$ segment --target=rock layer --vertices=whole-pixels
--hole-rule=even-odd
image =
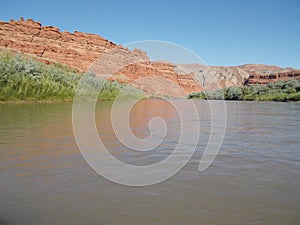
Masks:
[[[248,79],[246,80],[245,85],[262,84],[266,84],[271,82],[286,81],[292,79],[300,80],[300,70],[296,71],[296,70],[294,71],[281,73],[271,74],[258,74],[250,75]]]
[[[221,88],[232,86],[254,85],[257,84],[266,84],[272,82],[284,81],[292,79],[300,80],[300,70],[292,68],[282,68],[277,66],[273,66],[260,64],[249,64],[238,66],[207,66],[196,64],[188,64],[186,65],[180,65],[186,71],[192,72],[195,74],[195,78],[199,81],[202,87],[206,90],[216,89]]]
[[[107,40],[100,36],[93,34],[89,34],[76,31],[74,33],[62,32],[57,28],[52,26],[41,26],[41,24],[30,19],[26,21],[22,19],[18,21],[11,20],[10,22],[0,22],[0,46],[6,48],[32,55],[45,62],[58,62],[81,71],[87,71],[91,63],[95,61],[100,55],[113,48],[117,48],[121,53],[128,54],[130,51],[112,42]],[[134,53],[144,57],[146,53],[136,50]]]
[[[153,81],[156,81],[157,85],[161,87],[166,79],[175,83],[176,89],[169,92],[169,88],[156,90],[155,85],[152,81],[151,86],[150,85],[140,81],[134,85],[144,90],[149,94],[162,95],[170,95],[177,97],[193,92],[202,90],[197,81],[192,76],[192,74],[179,73],[175,72],[175,66],[171,64],[150,62],[145,52],[137,49],[131,51],[104,38],[98,35],[84,33],[76,31],[74,33],[62,32],[57,28],[52,26],[43,26],[39,23],[31,19],[25,20],[22,18],[17,21],[12,20],[9,22],[0,22],[0,47],[3,49],[8,49],[21,52],[28,55],[36,57],[40,61],[48,63],[58,62],[82,72],[88,71],[93,64],[104,55],[106,62],[105,68],[100,69],[96,72],[103,73],[107,70],[107,65],[111,65],[114,69],[116,62],[114,59],[124,59],[121,64],[125,66],[121,70],[115,71],[114,75],[109,79],[125,83],[132,83],[136,80],[146,77],[154,77]],[[128,62],[136,62],[132,65],[127,66]],[[115,55],[110,55],[112,51]]]
[[[57,28],[52,26],[43,26],[38,22],[31,19],[25,20],[22,18],[17,21],[12,20],[9,22],[0,22],[0,48],[16,51],[35,57],[42,62],[49,63],[57,62],[78,70],[82,72],[93,70],[98,74],[114,74],[107,79],[124,83],[131,84],[143,90],[150,95],[152,94],[161,96],[166,95],[176,97],[180,97],[187,94],[200,91],[204,89],[208,90],[232,86],[237,86],[259,84],[291,79],[296,79],[300,80],[300,71],[292,68],[282,68],[274,66],[250,64],[239,66],[209,66],[194,64],[175,65],[167,62],[151,62],[146,53],[138,49],[131,51],[104,38],[95,34],[89,34],[76,31],[74,33],[62,32]]]

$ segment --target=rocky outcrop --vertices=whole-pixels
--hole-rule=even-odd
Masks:
[[[246,72],[249,73],[249,77],[246,79],[245,84],[246,85],[262,84],[266,84],[271,82],[286,81],[292,79],[300,80],[300,70],[288,67],[286,68],[282,68],[277,66],[253,64],[248,64],[239,66],[237,66]]]
[[[201,85],[205,90],[209,90],[227,87],[234,86],[252,85],[259,84],[266,84],[271,82],[286,81],[292,79],[300,80],[300,70],[288,67],[289,68],[282,68],[277,66],[273,66],[260,64],[249,64],[237,66],[208,66],[196,64],[189,64],[185,65],[180,65],[186,71],[192,72],[195,74],[195,78],[199,81]]]
[[[198,92],[204,89],[208,90],[233,86],[237,86],[257,84],[263,84],[282,80],[295,79],[300,79],[299,75],[299,71],[292,68],[282,68],[274,66],[251,64],[236,66],[209,66],[197,64],[193,64],[175,65],[166,61],[154,62],[150,61],[146,53],[138,49],[130,50],[114,43],[98,35],[84,33],[76,31],[74,33],[62,32],[57,28],[52,26],[43,26],[38,22],[31,19],[25,20],[22,18],[17,21],[12,20],[9,22],[0,22],[0,49],[9,49],[15,51],[21,52],[27,55],[36,57],[39,60],[46,63],[58,62],[82,72],[92,70],[99,76],[104,75],[105,78],[123,83],[130,84],[145,91],[149,95],[157,95],[161,96],[166,95],[175,97],[179,97],[194,92]],[[105,74],[113,74],[108,76]]]
[[[147,90],[152,90],[156,88],[157,85],[157,89],[154,93],[160,95],[165,95],[174,96],[174,91],[175,90],[182,94],[177,95],[182,96],[188,94],[186,93],[198,92],[202,90],[199,84],[195,79],[193,73],[187,73],[184,71],[177,71],[177,65],[169,63],[161,62],[144,62],[136,64],[131,64],[127,66],[120,70],[117,74],[127,77],[132,82],[137,82],[141,84],[141,89],[145,90],[147,93],[151,93]],[[154,81],[148,84],[150,77]],[[156,84],[152,83],[156,80],[158,81]],[[170,86],[170,82],[171,83],[175,84]],[[176,89],[174,85],[178,87]],[[167,94],[171,92],[173,94]],[[173,91],[170,90],[173,89]]]
[[[193,78],[192,74],[180,73],[175,72],[175,66],[171,64],[150,62],[145,52],[137,49],[131,51],[104,38],[98,35],[84,33],[76,31],[74,33],[62,32],[57,28],[52,26],[43,26],[38,22],[31,19],[25,20],[22,18],[17,21],[12,20],[9,22],[0,22],[0,47],[3,49],[8,49],[26,54],[35,57],[42,62],[49,63],[57,62],[68,66],[82,72],[88,71],[94,66],[94,62],[102,58],[104,62],[101,69],[98,64],[97,73],[113,72],[114,74],[110,79],[125,83],[132,83],[139,88],[143,89],[146,93],[158,95],[169,95],[177,97],[185,95],[189,93],[202,90],[197,81]],[[177,88],[170,92],[168,88],[156,90],[154,80],[157,87],[161,87],[167,81],[174,82]],[[135,81],[145,77],[153,77],[152,86],[141,81],[135,82]],[[120,64],[123,67],[119,68]],[[118,67],[118,70],[113,70]],[[127,65],[131,63],[134,65]]]
[[[270,83],[271,82],[286,81],[292,79],[300,80],[300,70],[295,70],[295,71],[279,73],[271,74],[256,74],[250,75],[248,79],[246,80],[245,85],[264,84]]]
[[[243,86],[245,82],[249,76],[249,74],[238,67],[214,66],[209,66],[197,64],[183,64],[185,65],[180,65],[180,68],[185,71],[192,72],[193,72],[194,76],[205,90],[211,90],[216,89],[233,86]]]
[[[282,73],[286,73],[290,72],[295,71],[295,69],[290,67],[284,68],[279,67],[277,66],[261,64],[247,64],[243,65],[237,66],[239,68],[246,72],[247,72],[251,75],[258,74],[271,74]]]
[[[121,52],[129,53],[129,49],[124,49],[123,47],[94,34],[89,34],[76,31],[74,33],[62,32],[57,28],[52,26],[41,26],[41,24],[30,19],[26,21],[22,18],[18,21],[11,20],[10,22],[0,22],[0,46],[6,48],[25,53],[36,57],[40,60],[49,63],[54,62],[58,62],[81,71],[87,71],[91,63],[93,63],[100,55],[113,48],[117,48]],[[135,54],[140,54],[141,58],[145,56],[144,52],[136,50]]]

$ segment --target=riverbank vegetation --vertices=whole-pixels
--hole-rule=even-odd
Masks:
[[[73,98],[79,81],[83,74],[69,68],[60,64],[55,64],[47,65],[32,58],[25,57],[20,54],[12,53],[13,52],[4,51],[0,53],[0,101],[63,101],[71,101]],[[98,79],[93,73],[87,73],[90,86],[97,86],[101,85],[102,88],[97,100],[113,100],[121,92],[123,97],[134,98],[143,96],[143,92],[127,85],[121,84],[117,82],[106,81]]]
[[[72,101],[79,82],[83,74],[69,68],[60,64],[53,64],[47,65],[36,60],[16,53],[5,51],[0,52],[0,101],[5,102],[9,101],[13,102],[20,101]],[[300,81],[294,80],[290,80],[262,85],[258,85],[238,87],[230,87],[213,91],[195,93],[188,95],[188,99],[214,99],[258,101],[300,101]],[[84,74],[86,79],[84,79],[85,85],[89,87],[85,90],[93,90],[102,87],[97,100],[114,100],[120,93],[123,98],[139,98],[145,95],[143,92],[128,85],[121,84],[117,82],[106,81],[98,78],[91,72]]]
[[[209,91],[197,93],[195,93],[188,95],[188,99],[201,99],[222,100],[220,99],[229,100],[239,100],[254,101],[252,100],[259,101],[300,101],[300,80],[290,80],[288,81],[283,81],[265,84],[266,85],[257,85],[238,87],[230,87],[213,91]]]

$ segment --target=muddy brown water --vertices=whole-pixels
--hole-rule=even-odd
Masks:
[[[201,134],[197,148],[192,158],[182,170],[171,178],[161,183],[144,187],[126,187],[107,180],[91,169],[84,160],[75,143],[72,126],[72,103],[32,104],[8,104],[0,105],[0,224],[15,225],[23,224],[30,225],[69,225],[129,224],[131,225],[150,224],[272,224],[277,225],[300,224],[300,103],[250,102],[226,102],[228,121],[226,133],[219,155],[209,168],[202,173],[197,170],[200,159],[206,145],[210,129],[210,113],[205,101],[195,101],[200,113],[201,127]],[[137,165],[154,163],[166,157],[176,145],[179,135],[178,116],[172,107],[164,101],[152,99],[140,102],[134,109],[130,118],[132,131],[142,139],[148,135],[148,120],[155,116],[164,118],[168,126],[167,138],[152,154],[148,152],[144,154],[126,149],[115,137],[110,122],[110,102],[98,103],[95,116],[99,132],[106,146],[121,160]]]

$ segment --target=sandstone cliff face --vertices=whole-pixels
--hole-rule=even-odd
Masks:
[[[87,71],[93,67],[94,62],[102,58],[100,57],[105,55],[104,59],[105,63],[102,63],[103,68],[97,68],[98,73],[114,72],[114,75],[108,79],[126,83],[131,83],[144,77],[153,77],[151,85],[144,81],[135,82],[135,86],[144,90],[147,94],[165,95],[169,95],[177,97],[185,95],[192,92],[200,91],[201,87],[197,83],[190,74],[180,74],[175,72],[173,65],[166,63],[159,64],[150,62],[145,52],[137,49],[131,51],[123,47],[94,34],[88,34],[75,31],[74,33],[62,32],[57,28],[52,26],[43,26],[39,23],[31,19],[26,20],[22,19],[16,21],[12,20],[9,22],[0,22],[0,47],[3,49],[8,49],[21,52],[28,55],[36,57],[37,59],[46,63],[58,62],[82,72]],[[165,85],[170,87],[167,81],[175,82],[176,88],[170,92],[170,88],[160,88]],[[126,66],[132,62],[135,64]],[[113,69],[120,68],[116,71]],[[121,69],[118,65],[122,65]]]
[[[256,74],[250,75],[248,79],[246,80],[245,85],[262,84],[266,84],[271,82],[286,81],[292,79],[300,80],[300,70],[295,70],[295,71],[279,73],[271,74]]]
[[[120,52],[129,53],[130,51],[105,39],[100,36],[93,34],[88,34],[75,31],[74,33],[62,32],[57,28],[52,26],[41,26],[41,24],[30,19],[26,21],[22,19],[18,21],[11,20],[10,22],[0,22],[0,46],[6,48],[32,55],[45,62],[58,62],[79,70],[80,71],[87,71],[91,63],[97,59],[100,55],[113,48],[117,48]],[[142,58],[146,54],[141,51],[139,52],[134,52],[140,54]]]
[[[247,65],[243,65],[238,67],[249,73],[249,78],[245,81],[245,85],[262,84],[266,84],[270,82],[287,81],[285,80],[293,79],[300,80],[300,70],[299,70],[292,68],[283,68],[275,66],[266,65],[248,64]]]
[[[170,63],[169,64],[160,62],[143,62],[136,64],[131,64],[127,66],[120,70],[117,74],[122,75],[129,78],[131,82],[137,81],[140,85],[141,89],[145,90],[147,94],[152,93],[151,92],[161,96],[166,95],[173,96],[177,97],[186,95],[187,93],[198,92],[202,90],[199,84],[194,77],[193,73],[180,72],[176,71],[177,66]],[[175,89],[178,93],[178,95],[174,95]],[[149,78],[149,77],[151,77],[151,83]],[[154,88],[156,90],[153,92]],[[157,80],[157,82],[153,81]],[[150,92],[147,90],[151,90]]]
[[[295,69],[293,68],[287,67],[289,68],[282,68],[277,66],[260,64],[247,64],[238,66],[237,67],[247,72],[251,75],[258,74],[272,74],[290,72],[295,71]]]
[[[16,21],[12,20],[9,22],[0,22],[0,49],[8,49],[21,52],[34,57],[43,62],[48,63],[58,62],[82,72],[92,70],[98,74],[114,74],[105,78],[111,80],[115,80],[122,83],[130,84],[145,91],[149,95],[153,94],[161,96],[166,95],[176,97],[180,97],[193,92],[198,92],[204,89],[208,90],[232,86],[237,86],[257,84],[263,84],[282,80],[295,79],[300,79],[300,71],[292,68],[282,68],[274,66],[250,64],[239,66],[210,66],[195,64],[176,65],[166,62],[151,62],[145,52],[137,49],[131,51],[100,36],[93,34],[89,34],[75,31],[74,33],[62,32],[57,28],[52,26],[43,26],[39,23],[31,19],[26,20],[22,19]]]

